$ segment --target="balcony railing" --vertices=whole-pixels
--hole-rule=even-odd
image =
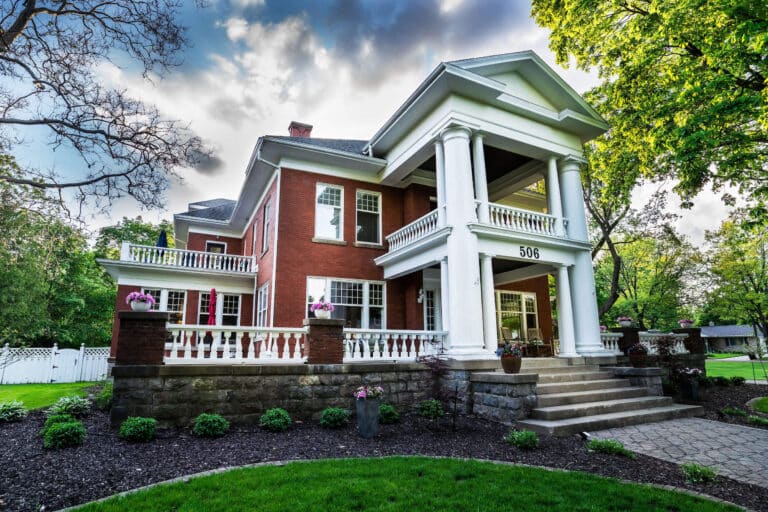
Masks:
[[[144,264],[148,264],[187,269],[214,270],[238,273],[254,273],[257,267],[254,257],[250,256],[194,251],[124,243],[121,252],[121,261],[126,261]]]
[[[545,214],[511,207],[493,203],[488,204],[489,212],[489,223],[493,226],[514,231],[553,236],[557,236],[556,225],[556,217]]]
[[[655,333],[641,332],[639,335],[639,341],[646,349],[649,355],[657,355],[658,353],[656,342],[659,338],[670,336],[676,340],[671,349],[671,354],[684,354],[688,353],[684,342],[687,337],[687,334]],[[600,335],[603,348],[617,355],[624,354],[619,348],[621,339],[624,336],[620,333],[604,332]]]
[[[434,210],[429,213],[421,217],[386,237],[389,245],[389,252],[394,251],[417,241],[438,230],[438,211]]]
[[[345,338],[344,347],[344,362],[383,360],[414,360],[418,357],[441,354],[447,332],[441,331],[393,330],[354,329],[348,328],[343,330]]]

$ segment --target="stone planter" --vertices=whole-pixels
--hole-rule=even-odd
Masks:
[[[681,378],[679,382],[681,399],[689,401],[700,402],[703,394],[700,389],[699,383],[698,379],[688,378]]]
[[[131,301],[130,304],[132,311],[141,312],[146,312],[150,310],[151,304],[147,301]]]
[[[503,371],[508,374],[515,374],[520,372],[522,362],[522,358],[518,356],[502,356],[500,358]]]
[[[330,319],[331,317],[331,313],[333,313],[329,310],[318,309],[314,311],[314,313],[315,317],[319,319]]]
[[[618,322],[620,326],[625,328],[632,327],[633,323],[632,321],[620,321]]]
[[[379,432],[379,407],[382,400],[378,399],[356,399],[356,408],[357,426],[360,436],[364,438],[371,438],[376,436]]]

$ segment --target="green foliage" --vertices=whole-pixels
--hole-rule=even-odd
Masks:
[[[95,397],[95,402],[97,407],[102,410],[108,410],[111,408],[113,396],[113,383],[110,381],[105,381],[99,393]]]
[[[754,425],[764,426],[768,426],[768,418],[766,418],[759,416],[755,415],[751,415],[747,417],[747,422]]]
[[[13,401],[7,402],[0,403],[0,423],[13,422],[22,420],[27,416],[28,412],[23,403],[19,401]]]
[[[385,403],[379,406],[379,423],[384,424],[393,424],[399,422],[400,418],[400,415],[397,411],[394,406]]]
[[[768,378],[768,364],[764,367],[759,363],[744,362],[712,361],[707,360],[706,365],[707,375],[711,377],[714,376],[722,376],[727,377],[740,376],[750,380],[756,380],[759,382],[765,382]]]
[[[426,418],[432,419],[436,419],[440,418],[444,416],[444,411],[442,403],[438,400],[434,399],[429,399],[421,402],[418,406],[418,414]]]
[[[535,432],[527,430],[512,430],[504,437],[504,441],[521,449],[531,450],[539,446],[539,437]]]
[[[86,437],[86,431],[82,423],[78,421],[71,421],[62,423],[55,423],[46,429],[44,436],[44,448],[49,449],[58,449],[73,446],[82,445]]]
[[[223,416],[216,414],[202,413],[195,420],[192,432],[195,436],[202,437],[208,437],[213,438],[223,436],[229,430],[230,424]]]
[[[119,259],[121,244],[124,240],[134,244],[155,246],[161,231],[165,229],[167,235],[169,248],[175,246],[172,221],[164,220],[157,224],[144,221],[141,215],[131,219],[124,217],[117,224],[104,227],[100,229],[94,248],[95,256],[102,258]]]
[[[759,399],[753,404],[753,408],[758,411],[761,412],[768,414],[768,397],[763,397]]]
[[[592,451],[611,454],[619,455],[633,459],[637,456],[631,451],[625,448],[621,442],[613,439],[590,439],[587,443],[587,448]]]
[[[730,381],[733,386],[742,386],[746,383],[746,379],[744,377],[738,376],[732,376],[731,378],[730,376]]]
[[[706,466],[704,466],[694,463],[685,463],[681,465],[681,470],[688,483],[704,483],[713,481],[717,475],[716,471]]]
[[[350,411],[340,408],[331,407],[323,410],[321,414],[319,422],[321,426],[334,429],[341,428],[349,422],[350,415]]]
[[[119,436],[122,438],[132,442],[147,442],[155,439],[158,421],[153,418],[141,417],[129,417],[120,425]]]
[[[291,419],[289,414],[285,409],[279,408],[268,409],[259,419],[259,425],[269,431],[274,432],[281,432],[287,430],[291,424]]]
[[[745,417],[749,414],[748,413],[742,409],[733,407],[729,407],[722,409],[720,412],[723,414],[733,416]]]
[[[60,397],[75,394],[80,394],[84,393],[84,389],[93,386],[95,382],[79,382],[75,383],[39,384],[7,384],[0,386],[0,402],[13,401],[23,401],[26,406],[31,410],[41,409],[53,405]]]
[[[90,400],[76,395],[66,396],[59,399],[50,407],[47,413],[50,415],[61,414],[69,414],[76,417],[82,417],[88,415],[90,412],[92,404]]]
[[[43,438],[52,425],[62,423],[66,423],[77,422],[77,419],[73,416],[69,414],[55,414],[48,417],[45,422],[43,427],[39,433],[39,434]]]
[[[726,387],[730,386],[731,382],[732,381],[728,378],[723,376],[712,376],[714,377],[710,377],[711,381],[715,386],[722,387]]]

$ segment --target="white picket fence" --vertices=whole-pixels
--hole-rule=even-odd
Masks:
[[[84,343],[79,350],[73,349],[59,349],[56,344],[50,348],[10,348],[7,343],[0,351],[0,384],[47,383],[56,383],[104,380],[107,375],[107,361],[110,351],[110,347],[85,347]]]

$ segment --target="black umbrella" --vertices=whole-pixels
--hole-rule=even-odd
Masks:
[[[156,245],[157,247],[164,248],[168,248],[168,243],[167,234],[165,229],[161,229]],[[161,259],[164,257],[165,251],[159,251],[159,256]]]

